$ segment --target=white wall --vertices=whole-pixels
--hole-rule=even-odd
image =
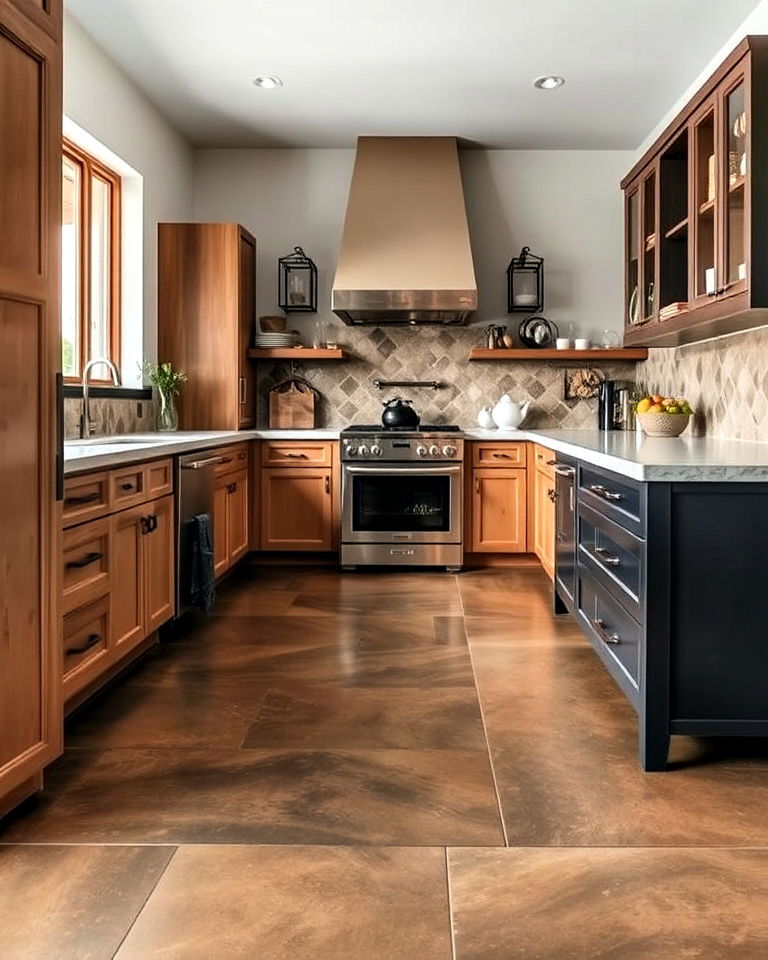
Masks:
[[[746,36],[768,34],[768,0],[763,0],[759,4],[696,77],[675,101],[667,112],[648,135],[635,153],[635,160],[639,159],[652,145],[670,123],[704,84],[732,51]]]
[[[525,243],[545,258],[546,316],[565,326],[572,321],[579,333],[599,339],[603,328],[622,329],[622,205],[618,182],[631,165],[632,153],[615,151],[494,151],[470,150],[462,152],[462,167],[480,300],[477,323],[495,320],[517,322],[506,314],[505,272],[508,261]],[[202,149],[195,153],[194,214],[197,220],[238,220],[254,232],[260,240],[258,314],[268,314],[276,311],[277,259],[299,243],[319,266],[319,301],[327,315],[355,151],[339,149]]]
[[[158,221],[191,219],[192,213],[193,150],[127,76],[97,45],[71,15],[66,14],[64,30],[64,114],[132,167],[143,179],[143,352],[145,357],[155,360],[157,338],[156,235]],[[123,383],[134,386],[138,377],[135,363],[124,363]]]

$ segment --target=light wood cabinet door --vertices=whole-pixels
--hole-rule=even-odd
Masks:
[[[113,554],[111,604],[111,645],[118,656],[144,639],[144,544],[143,521],[147,512],[146,506],[139,506],[111,516],[111,537]]]
[[[150,635],[173,616],[175,608],[174,591],[174,561],[175,553],[174,530],[174,504],[172,496],[166,496],[147,505],[146,525],[143,535],[144,623],[144,636]]]
[[[554,498],[555,484],[545,471],[537,468],[534,472],[534,550],[548,576],[552,579],[554,575],[555,524],[555,505]]]
[[[333,543],[333,493],[332,470],[328,468],[301,467],[297,468],[270,468],[261,470],[261,549],[267,551],[273,550],[298,551],[331,551]]]
[[[227,534],[228,562],[230,566],[242,557],[248,552],[249,544],[248,478],[247,472],[243,471],[228,478],[227,495]]]
[[[473,552],[514,553],[526,551],[526,481],[527,471],[523,469],[482,468],[473,470],[472,483],[472,529],[471,548]]]
[[[7,804],[2,797],[32,792],[42,767],[60,752],[62,740],[61,680],[62,642],[60,611],[60,541],[61,507],[55,500],[56,373],[60,368],[60,236],[61,218],[61,0],[50,0],[47,13],[30,1],[0,2],[0,299],[0,612],[0,814]]]
[[[213,515],[214,533],[214,573],[217,578],[228,569],[229,561],[228,530],[228,481],[225,477],[216,479],[214,483]]]

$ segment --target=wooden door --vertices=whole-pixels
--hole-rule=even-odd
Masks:
[[[312,551],[328,551],[332,549],[333,539],[333,496],[332,469],[302,467],[298,468],[268,468],[261,471],[261,550]]]
[[[57,444],[55,373],[60,369],[59,317],[61,184],[61,0],[50,0],[44,8],[30,0],[5,0],[0,6],[0,299],[0,655],[0,809],[38,788],[41,768],[60,752],[62,743],[60,581],[60,504],[56,503],[54,468]]]
[[[689,149],[690,153],[689,216],[689,234],[692,238],[689,249],[689,268],[690,302],[693,306],[700,306],[714,299],[718,288],[719,213],[722,202],[722,186],[721,161],[717,149],[719,108],[714,98],[709,98],[695,113],[690,122]]]
[[[172,496],[167,496],[145,505],[146,514],[149,521],[143,540],[144,618],[144,636],[148,636],[173,616],[175,608],[175,593],[174,589],[175,577],[174,564],[175,552],[174,529],[174,501]]]
[[[554,481],[544,471],[537,469],[534,472],[534,549],[546,573],[552,578],[554,571],[555,504],[553,499],[554,493]]]
[[[473,470],[472,497],[472,552],[514,553],[526,551],[526,469],[481,468]]]
[[[748,288],[748,275],[751,249],[751,169],[752,165],[750,121],[751,109],[750,63],[746,61],[731,72],[721,86],[719,108],[721,127],[719,144],[720,166],[722,173],[721,194],[723,198],[720,225],[720,237],[717,297],[725,298],[745,292]]]
[[[229,566],[233,564],[248,552],[249,544],[248,474],[246,470],[228,477],[227,495],[228,499],[227,510],[227,532],[228,560]]]
[[[145,504],[113,515],[111,519],[112,526],[111,537],[113,556],[111,600],[111,645],[117,657],[144,639],[144,618],[145,614],[144,599],[144,519],[149,511]]]
[[[247,358],[247,351],[252,346],[256,319],[256,240],[241,227],[239,233],[239,320],[237,349],[240,369],[238,383],[239,425],[241,429],[253,426],[255,422],[256,392],[256,370],[255,363]]]
[[[214,573],[217,578],[229,568],[228,512],[229,500],[227,477],[219,477],[214,482],[213,518],[214,534]]]

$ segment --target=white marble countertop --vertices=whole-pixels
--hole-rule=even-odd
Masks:
[[[506,431],[469,428],[462,433],[467,440],[534,441],[557,452],[641,481],[692,481],[768,482],[768,444],[736,440],[685,436],[680,438],[647,438],[635,432],[584,430],[528,430]],[[65,443],[65,474],[69,475],[141,460],[174,455],[254,439],[339,439],[339,429],[293,430],[261,430],[180,432],[171,434],[136,434]]]

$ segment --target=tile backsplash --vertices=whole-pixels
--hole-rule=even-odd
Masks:
[[[90,402],[91,419],[95,428],[95,435],[110,435],[126,433],[154,431],[157,425],[154,400],[111,399],[91,397]],[[67,397],[64,402],[65,439],[75,439],[79,437],[80,421],[82,410],[82,399]]]
[[[768,327],[700,343],[674,348],[655,348],[650,351],[649,360],[637,366],[637,378],[651,390],[666,394],[686,396],[696,412],[694,433],[736,439],[759,441],[768,440]]]
[[[565,369],[577,369],[580,364],[526,361],[468,361],[469,349],[481,345],[484,337],[483,327],[466,328],[430,327],[376,327],[336,329],[342,344],[350,353],[349,361],[296,364],[296,373],[309,381],[321,394],[317,425],[334,428],[352,423],[379,423],[383,400],[398,395],[411,399],[423,422],[454,423],[467,427],[475,424],[480,407],[496,402],[502,394],[509,393],[516,402],[532,401],[525,425],[543,428],[590,428],[596,423],[596,400],[563,400]],[[288,364],[259,364],[259,426],[268,426],[268,391],[291,372]],[[440,389],[400,387],[380,390],[372,383],[377,377],[386,380],[439,380],[445,385]],[[607,378],[634,379],[634,363],[608,363],[599,365]]]

